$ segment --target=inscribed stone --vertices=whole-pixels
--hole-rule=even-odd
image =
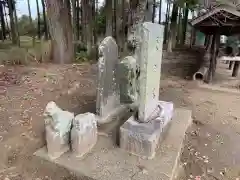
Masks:
[[[162,50],[164,26],[157,24],[146,22],[138,26],[138,35],[137,40],[138,38],[139,43],[136,49],[136,55],[140,69],[139,76],[139,99],[138,120],[141,122],[147,122],[150,115],[156,111],[157,106],[159,98],[160,77],[161,73]]]
[[[81,157],[87,153],[93,148],[97,141],[97,124],[95,115],[91,113],[83,113],[85,114],[80,114],[75,117],[73,121],[73,127],[71,131],[71,140],[72,150],[74,154],[78,157]]]
[[[100,56],[98,64],[98,71],[97,92],[97,97],[96,106],[97,114],[101,117],[106,117],[120,105],[119,88],[117,81],[116,74],[117,67],[118,63],[118,47],[115,41],[112,37],[106,37],[101,43],[99,47],[99,56]],[[105,122],[100,122],[103,123]]]

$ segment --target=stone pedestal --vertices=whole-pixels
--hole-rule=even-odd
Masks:
[[[155,157],[156,150],[158,147],[158,143],[162,129],[161,125],[161,121],[156,119],[157,120],[152,121],[149,123],[140,123],[135,120],[133,116],[132,116],[121,126],[120,131],[120,147],[130,153],[135,155],[140,156],[143,158],[151,159]]]
[[[50,127],[52,126],[46,126],[45,129],[46,137],[47,147],[48,155],[50,159],[55,159],[60,157],[61,155],[70,150],[69,143],[69,133],[66,133],[66,134],[62,136],[54,130]]]
[[[91,113],[83,113],[85,114],[80,114],[75,117],[73,121],[73,127],[71,131],[71,142],[72,150],[75,156],[77,157],[81,157],[87,153],[93,148],[97,141],[97,123],[95,115]]]
[[[163,108],[158,117],[146,123],[140,123],[132,116],[121,126],[120,131],[120,147],[124,150],[132,154],[139,156],[143,158],[151,159],[154,158],[154,157],[159,146],[159,142],[163,139],[168,130],[172,118],[173,112],[173,104],[170,102],[159,101],[161,102],[157,103]]]

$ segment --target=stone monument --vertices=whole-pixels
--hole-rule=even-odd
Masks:
[[[112,37],[106,37],[101,43],[99,46],[99,52],[98,69],[97,90],[96,111],[97,115],[99,116],[98,121],[99,124],[103,124],[108,123],[112,119],[108,117],[110,116],[116,112],[120,105],[119,83],[118,85],[117,81],[116,73],[118,62],[118,47],[115,41]]]
[[[77,157],[81,157],[87,153],[93,148],[97,141],[97,124],[95,115],[91,113],[83,113],[85,114],[80,114],[75,117],[73,121],[73,127],[71,131],[71,144],[72,150],[75,156]]]
[[[45,128],[47,147],[48,154],[51,159],[55,159],[59,157],[70,149],[69,142],[70,133],[73,117],[74,119],[74,114],[67,111],[64,111],[57,106],[55,102],[49,102],[46,107],[45,110],[44,114],[45,120]]]
[[[163,33],[164,27],[161,25],[155,24],[148,22],[146,22],[138,26],[136,34],[136,47],[134,57],[136,60],[136,69],[137,71],[136,80],[137,106],[136,114],[132,116],[121,126],[120,131],[120,147],[125,150],[133,154],[146,158],[150,159],[154,157],[159,144],[161,134],[166,131],[167,125],[171,118],[173,109],[173,104],[159,101],[159,93],[162,55]],[[170,115],[167,116],[163,109],[170,108],[170,112],[165,111]]]

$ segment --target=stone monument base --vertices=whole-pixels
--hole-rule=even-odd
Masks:
[[[133,116],[132,116],[121,126],[120,131],[120,148],[134,155],[139,156],[142,158],[150,159],[154,158],[159,145],[166,135],[167,132],[171,121],[166,124],[164,128],[163,129],[163,124],[160,118],[157,118],[148,123],[140,123],[135,120]]]
[[[173,112],[173,102],[159,101],[159,104],[162,109],[160,115],[156,118],[146,123],[140,123],[132,116],[121,126],[120,131],[120,147],[124,150],[130,153],[142,157],[140,158],[152,159],[154,158],[157,150],[162,140],[163,140],[167,133],[172,120]]]
[[[157,150],[155,158],[151,160],[143,159],[136,156],[130,154],[124,151],[114,144],[110,137],[103,136],[99,135],[97,144],[94,147],[82,160],[78,159],[70,152],[64,154],[60,157],[54,160],[49,159],[46,149],[46,146],[40,149],[34,154],[37,156],[44,159],[55,163],[66,168],[67,169],[74,172],[81,177],[87,177],[98,180],[123,180],[141,180],[145,179],[158,180],[160,179],[165,180],[173,180],[178,172],[179,158],[181,154],[182,146],[186,131],[188,127],[192,121],[191,114],[191,110],[179,109],[175,109],[171,125],[165,138],[162,142],[158,150]]]

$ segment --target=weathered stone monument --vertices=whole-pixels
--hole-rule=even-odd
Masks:
[[[85,114],[80,114],[75,117],[73,121],[73,127],[71,131],[71,144],[72,150],[75,156],[77,157],[81,157],[90,151],[96,143],[97,141],[97,126],[96,117],[94,114],[90,113],[83,113]]]
[[[139,75],[136,80],[138,83],[137,90],[138,94],[137,105],[137,111],[136,115],[131,116],[121,127],[120,132],[120,147],[125,150],[133,154],[146,158],[150,159],[154,157],[159,144],[160,136],[163,131],[164,133],[165,123],[166,124],[164,116],[164,107],[169,108],[163,105],[163,103],[159,102],[159,89],[160,85],[161,65],[162,53],[163,33],[164,27],[160,25],[147,22],[138,26],[136,39],[137,45],[135,52],[135,57],[137,61],[136,67],[140,69],[138,73]],[[170,113],[172,115],[173,107]]]
[[[127,56],[119,63],[118,68],[118,75],[120,91],[120,102],[124,104],[126,104],[133,103],[137,101],[137,97],[136,86],[137,86],[136,81],[137,72],[136,71],[136,60],[135,58],[131,56]]]
[[[99,46],[99,55],[100,57],[98,63],[98,69],[97,90],[96,111],[97,115],[99,115],[98,122],[100,124],[108,123],[111,119],[112,118],[108,118],[117,111],[120,105],[119,83],[118,85],[117,80],[116,74],[118,62],[118,47],[115,41],[112,37],[106,37],[101,43]]]
[[[49,102],[46,107],[44,114],[45,120],[45,128],[47,147],[48,154],[51,159],[55,159],[59,157],[70,149],[69,140],[72,121],[74,117],[74,114],[67,111],[64,111],[58,107],[55,103],[56,102]]]

